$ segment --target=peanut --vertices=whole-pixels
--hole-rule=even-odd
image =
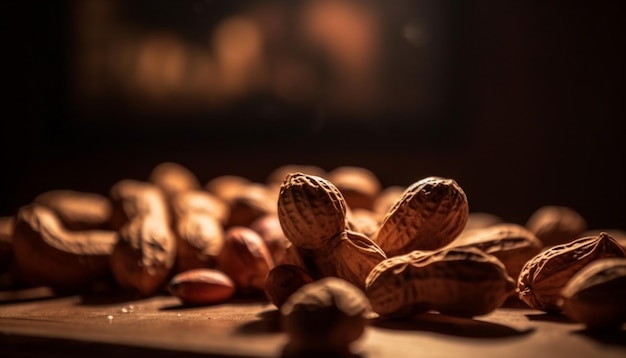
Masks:
[[[416,250],[432,250],[440,248],[448,244],[461,233],[465,226],[469,215],[468,203],[465,193],[454,180],[438,177],[427,177],[414,183],[407,188],[401,197],[389,211],[376,234],[374,240],[389,257],[400,255]]]
[[[104,279],[109,272],[109,259],[112,254],[117,238],[115,231],[92,230],[82,231],[71,231],[64,228],[59,218],[49,209],[41,205],[32,203],[20,208],[16,216],[12,242],[15,262],[19,271],[20,277],[32,284],[51,286],[64,289],[80,289],[85,288],[92,282]]]
[[[172,208],[173,217],[181,217],[191,212],[194,213],[204,213],[215,217],[222,225],[226,224],[229,214],[229,207],[225,202],[214,195],[202,190],[189,190],[180,192],[173,196],[170,203]]]
[[[280,221],[277,214],[267,214],[258,218],[251,223],[249,227],[258,233],[264,241],[270,251],[274,262],[277,263],[282,261],[285,256],[287,248],[290,244],[289,240],[285,236],[280,225]]]
[[[226,302],[235,294],[235,284],[227,275],[220,271],[212,269],[193,269],[176,274],[168,283],[168,290],[172,296],[179,298],[184,304],[191,305],[208,305]]]
[[[288,174],[282,185],[278,201],[278,213],[281,226],[286,237],[295,245],[302,248],[311,249],[323,247],[325,242],[340,234],[346,227],[346,204],[342,195],[332,182],[320,177],[299,173]]]
[[[282,325],[288,335],[289,339],[282,356],[298,356],[305,353],[309,356],[350,356],[350,345],[360,338],[373,317],[373,313],[368,300],[361,290],[343,280],[333,277],[329,277],[304,285],[290,296],[280,309]]]
[[[567,243],[574,239],[581,237],[583,232],[587,230],[587,223],[583,216],[574,209],[566,206],[548,205],[539,208],[532,213],[525,225],[533,233],[543,242],[545,246],[552,246]]]
[[[464,231],[475,229],[479,229],[486,228],[493,225],[504,223],[504,221],[502,218],[495,214],[487,212],[470,212],[468,218]]]
[[[518,277],[525,263],[539,253],[543,247],[543,243],[532,233],[524,227],[520,225],[512,223],[501,223],[478,229],[467,230],[446,247],[474,247],[494,256],[498,258],[504,265],[509,275],[514,278]]]
[[[518,297],[532,308],[548,312],[559,312],[558,300],[560,296],[560,292],[570,279],[579,271],[587,265],[596,260],[614,257],[626,257],[626,251],[611,237],[604,232],[597,236],[582,237],[565,244],[550,247],[529,260],[524,266],[518,278],[517,287]]]
[[[167,198],[170,198],[178,193],[190,190],[198,190],[201,186],[198,179],[193,172],[181,164],[173,162],[162,162],[154,167],[150,173],[147,181],[154,184],[161,189]]]
[[[348,207],[352,209],[363,209],[372,210],[374,202],[381,190],[381,184],[377,176],[371,171],[363,167],[349,166],[341,166],[334,169],[327,174],[327,179],[335,185],[342,194]]]
[[[561,291],[558,305],[565,315],[574,321],[583,323],[591,329],[604,328],[619,328],[626,320],[626,258],[608,258],[594,261],[583,268],[572,277]]]
[[[239,194],[243,187],[244,187],[252,182],[243,176],[235,175],[221,175],[209,180],[205,185],[205,189],[210,193],[216,196],[225,202],[230,205],[233,198]]]
[[[225,227],[242,226],[249,226],[255,220],[265,215],[276,213],[276,200],[270,193],[268,188],[264,185],[259,183],[250,183],[241,187],[239,192],[230,199],[229,216]]]
[[[264,292],[265,284],[265,280],[270,270],[274,265],[270,252],[260,235],[248,227],[236,226],[226,230],[224,238],[224,246],[218,257],[218,268],[234,280],[238,291],[241,295],[255,296],[259,295]]]
[[[503,304],[514,288],[514,281],[506,272],[504,265],[495,257],[474,248],[451,248],[435,251],[416,251],[403,255],[388,258],[374,267],[366,280],[366,294],[370,300],[374,311],[383,316],[394,317],[419,313],[432,310],[448,315],[468,317],[487,314]]]
[[[374,236],[379,227],[379,224],[377,214],[370,210],[364,209],[353,209],[347,211],[347,221],[348,225],[351,230],[359,232],[369,237]]]
[[[120,217],[126,218],[119,230],[119,238],[111,256],[111,268],[115,279],[121,287],[134,290],[145,296],[153,295],[164,287],[174,265],[176,257],[176,238],[171,229],[171,220],[165,196],[159,187],[148,182],[127,179],[118,182],[111,189],[111,196],[114,202],[114,208],[122,209]]]
[[[14,255],[13,252],[13,236],[15,220],[15,216],[5,216],[0,218],[0,273],[2,273],[9,269],[9,268],[13,262]]]
[[[363,290],[365,287],[365,280],[372,269],[383,260],[387,258],[384,252],[372,241],[367,236],[350,230],[346,230],[339,235],[328,242],[326,246],[322,248],[314,249],[310,256],[313,262],[313,271],[321,277],[327,277],[331,276],[340,278]]]
[[[109,199],[105,196],[94,193],[81,192],[72,190],[51,190],[36,196],[33,202],[47,207],[55,213],[66,229],[73,230],[106,229],[108,228],[112,213],[112,205]]]
[[[389,211],[396,203],[402,196],[407,187],[397,185],[393,185],[384,188],[381,190],[375,199],[373,204],[372,211],[375,212],[380,221],[384,218]]]
[[[299,266],[286,264],[282,264],[273,267],[269,272],[265,282],[265,293],[270,302],[279,308],[284,304],[289,297],[301,287],[314,281],[310,274],[306,270]]]

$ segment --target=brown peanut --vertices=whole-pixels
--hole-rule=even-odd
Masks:
[[[300,356],[304,354],[311,356],[350,356],[350,345],[360,338],[369,324],[373,314],[369,301],[360,289],[341,279],[333,277],[328,277],[303,286],[290,296],[280,309],[281,315],[281,323],[289,338],[288,342],[283,353],[283,357]]]
[[[486,228],[493,225],[505,223],[503,219],[497,215],[492,213],[486,212],[470,212],[468,218],[464,231],[478,229]]]
[[[64,289],[79,289],[86,288],[90,283],[104,279],[109,272],[109,260],[118,236],[114,231],[95,230],[79,231],[71,231],[64,228],[59,218],[49,209],[41,205],[33,203],[20,208],[16,216],[12,242],[15,262],[21,278],[35,285],[44,285]]]
[[[408,254],[388,258],[377,265],[366,279],[366,293],[371,302],[374,311],[383,316],[396,317],[434,310],[443,314],[468,317],[487,314],[503,304],[514,288],[514,281],[506,272],[504,265],[495,257],[474,248],[452,248],[436,251],[414,251]]]
[[[543,247],[543,243],[531,232],[524,227],[520,225],[512,223],[501,223],[478,229],[466,230],[446,247],[474,247],[484,252],[495,256],[503,263],[510,277],[517,279],[525,263],[539,253]]]
[[[276,307],[280,308],[293,293],[303,286],[314,281],[310,274],[304,268],[294,265],[282,264],[273,267],[269,272],[265,282],[265,292],[266,296]]]
[[[197,177],[186,167],[178,163],[172,162],[162,162],[153,168],[148,177],[148,181],[154,184],[161,189],[167,198],[170,198],[178,193],[191,190],[198,190],[201,186]]]
[[[15,220],[15,216],[5,216],[0,218],[0,273],[6,272],[11,265],[13,261],[14,256],[13,251],[13,236]]]
[[[547,205],[539,208],[532,213],[525,225],[533,233],[543,242],[545,246],[552,246],[567,243],[582,236],[582,233],[587,230],[587,222],[581,214],[571,207],[554,205]]]
[[[205,185],[205,189],[210,193],[216,196],[225,202],[230,205],[233,198],[239,194],[243,187],[244,187],[252,182],[243,176],[235,175],[221,175],[209,180]]]
[[[383,188],[379,193],[375,199],[373,204],[372,211],[376,213],[381,222],[389,211],[403,195],[407,187],[396,185]]]
[[[370,237],[374,236],[379,228],[379,223],[377,214],[370,210],[364,209],[352,209],[347,211],[347,224],[350,230],[356,231],[366,235],[366,236]]]
[[[174,219],[173,229],[176,235],[177,247],[177,256],[175,272],[179,272],[200,268],[214,268],[217,264],[217,258],[222,249],[224,241],[224,231],[218,215],[223,214],[226,206],[221,200],[206,192],[198,190],[190,190],[175,194],[170,200]]]
[[[282,230],[277,214],[267,214],[258,218],[251,223],[249,227],[260,235],[266,244],[270,252],[275,263],[281,262],[285,256],[287,248],[290,244],[289,240],[287,239]]]
[[[110,199],[105,196],[95,193],[82,192],[71,190],[51,190],[36,196],[33,202],[44,206],[52,210],[61,221],[65,229],[74,230],[107,229],[109,226],[112,213],[112,205]]]
[[[351,166],[340,166],[329,172],[327,176],[328,180],[336,186],[342,194],[348,207],[352,209],[363,209],[372,210],[374,202],[381,190],[381,184],[377,176],[371,171],[363,167]]]
[[[346,229],[346,203],[341,193],[334,184],[323,178],[301,173],[288,174],[282,185],[278,201],[278,214],[281,226],[286,237],[296,246],[307,249],[313,249],[323,247],[327,241],[335,237]]]
[[[322,248],[315,249],[309,254],[312,259],[315,273],[321,277],[327,277],[331,276],[343,279],[357,287],[363,290],[365,289],[365,280],[372,269],[383,260],[387,258],[385,254],[376,244],[363,234],[347,230],[331,240]]]
[[[241,187],[239,192],[230,199],[229,204],[229,215],[225,227],[244,226],[249,226],[255,220],[265,215],[276,213],[276,200],[270,193],[269,189],[265,185],[258,183],[250,183]]]
[[[135,290],[145,296],[153,295],[164,287],[175,263],[176,255],[176,238],[171,229],[171,220],[166,199],[160,188],[148,182],[126,179],[115,184],[111,189],[111,197],[114,202],[114,207],[121,209],[121,217],[126,218],[119,230],[119,238],[111,256],[111,267],[115,280],[121,287]]]
[[[558,304],[564,314],[574,321],[583,323],[591,329],[602,328],[619,328],[626,320],[626,258],[608,258],[597,260],[587,265],[573,276],[562,290]]]
[[[565,244],[553,246],[543,251],[528,261],[524,266],[518,278],[517,287],[518,297],[532,308],[548,312],[559,312],[558,300],[562,289],[575,274],[587,265],[596,260],[614,257],[626,257],[626,251],[611,237],[605,233],[601,233],[600,235],[580,238]]]
[[[235,285],[231,278],[221,271],[212,269],[193,269],[176,274],[168,283],[168,290],[172,296],[179,298],[184,304],[191,305],[205,305],[216,304],[226,302],[235,294]]]
[[[390,210],[384,219],[374,238],[374,240],[389,257],[400,255],[416,250],[432,250],[440,248],[448,244],[461,233],[465,226],[469,215],[468,203],[465,193],[454,180],[438,177],[428,177],[415,182],[406,189],[402,196]]]
[[[224,246],[218,257],[218,268],[234,280],[238,291],[243,295],[257,296],[264,292],[265,284],[265,280],[270,270],[274,265],[270,252],[260,235],[250,228],[241,226],[236,226],[226,230],[224,236]]]

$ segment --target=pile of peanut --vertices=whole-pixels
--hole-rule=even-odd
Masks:
[[[466,194],[456,180],[435,176],[423,178],[407,186],[382,186],[376,175],[363,167],[344,166],[328,171],[313,165],[285,165],[277,168],[261,183],[236,175],[217,176],[202,185],[193,172],[178,163],[164,162],[155,167],[145,180],[125,179],[113,184],[108,195],[60,189],[42,193],[12,216],[0,218],[0,269],[15,285],[42,285],[65,290],[86,289],[95,282],[109,280],[122,289],[141,295],[171,294],[187,305],[222,304],[240,295],[269,301],[281,310],[289,323],[298,307],[325,304],[365,325],[364,317],[407,317],[427,311],[466,317],[484,315],[515,300],[531,308],[565,315],[590,327],[618,326],[626,321],[626,234],[619,229],[589,230],[585,219],[571,207],[547,205],[538,209],[523,224],[504,221],[495,214],[470,211]],[[347,294],[360,298],[353,306],[337,307],[339,299],[321,298]],[[360,333],[343,340],[344,344],[356,339]]]

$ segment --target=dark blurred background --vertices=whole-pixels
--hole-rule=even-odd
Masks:
[[[237,1],[111,0],[31,1],[2,1],[5,70],[1,149],[2,161],[0,215],[10,215],[46,189],[73,189],[106,194],[113,183],[124,178],[145,179],[156,164],[171,160],[189,167],[203,183],[220,174],[239,174],[259,182],[281,164],[314,164],[329,170],[341,165],[364,166],[376,173],[384,185],[407,185],[430,174],[455,178],[465,190],[472,211],[488,211],[514,222],[525,222],[533,210],[545,204],[569,205],[581,213],[593,228],[626,228],[624,69],[625,65],[623,7],[620,1],[548,1],[358,0],[295,0]]]

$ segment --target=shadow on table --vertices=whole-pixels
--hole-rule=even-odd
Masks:
[[[585,329],[577,330],[572,332],[573,334],[577,334],[607,345],[613,345],[621,347],[626,347],[626,327],[622,326],[621,328],[601,329]]]
[[[536,321],[547,322],[567,324],[572,324],[576,322],[574,322],[566,316],[560,313],[550,313],[542,312],[544,313],[528,314],[524,315],[531,321]]]
[[[504,325],[482,321],[470,318],[456,317],[435,313],[427,312],[408,318],[379,318],[372,325],[376,327],[392,330],[408,330],[432,332],[437,333],[454,336],[474,338],[503,338],[526,335],[534,331],[534,328],[520,330]]]

